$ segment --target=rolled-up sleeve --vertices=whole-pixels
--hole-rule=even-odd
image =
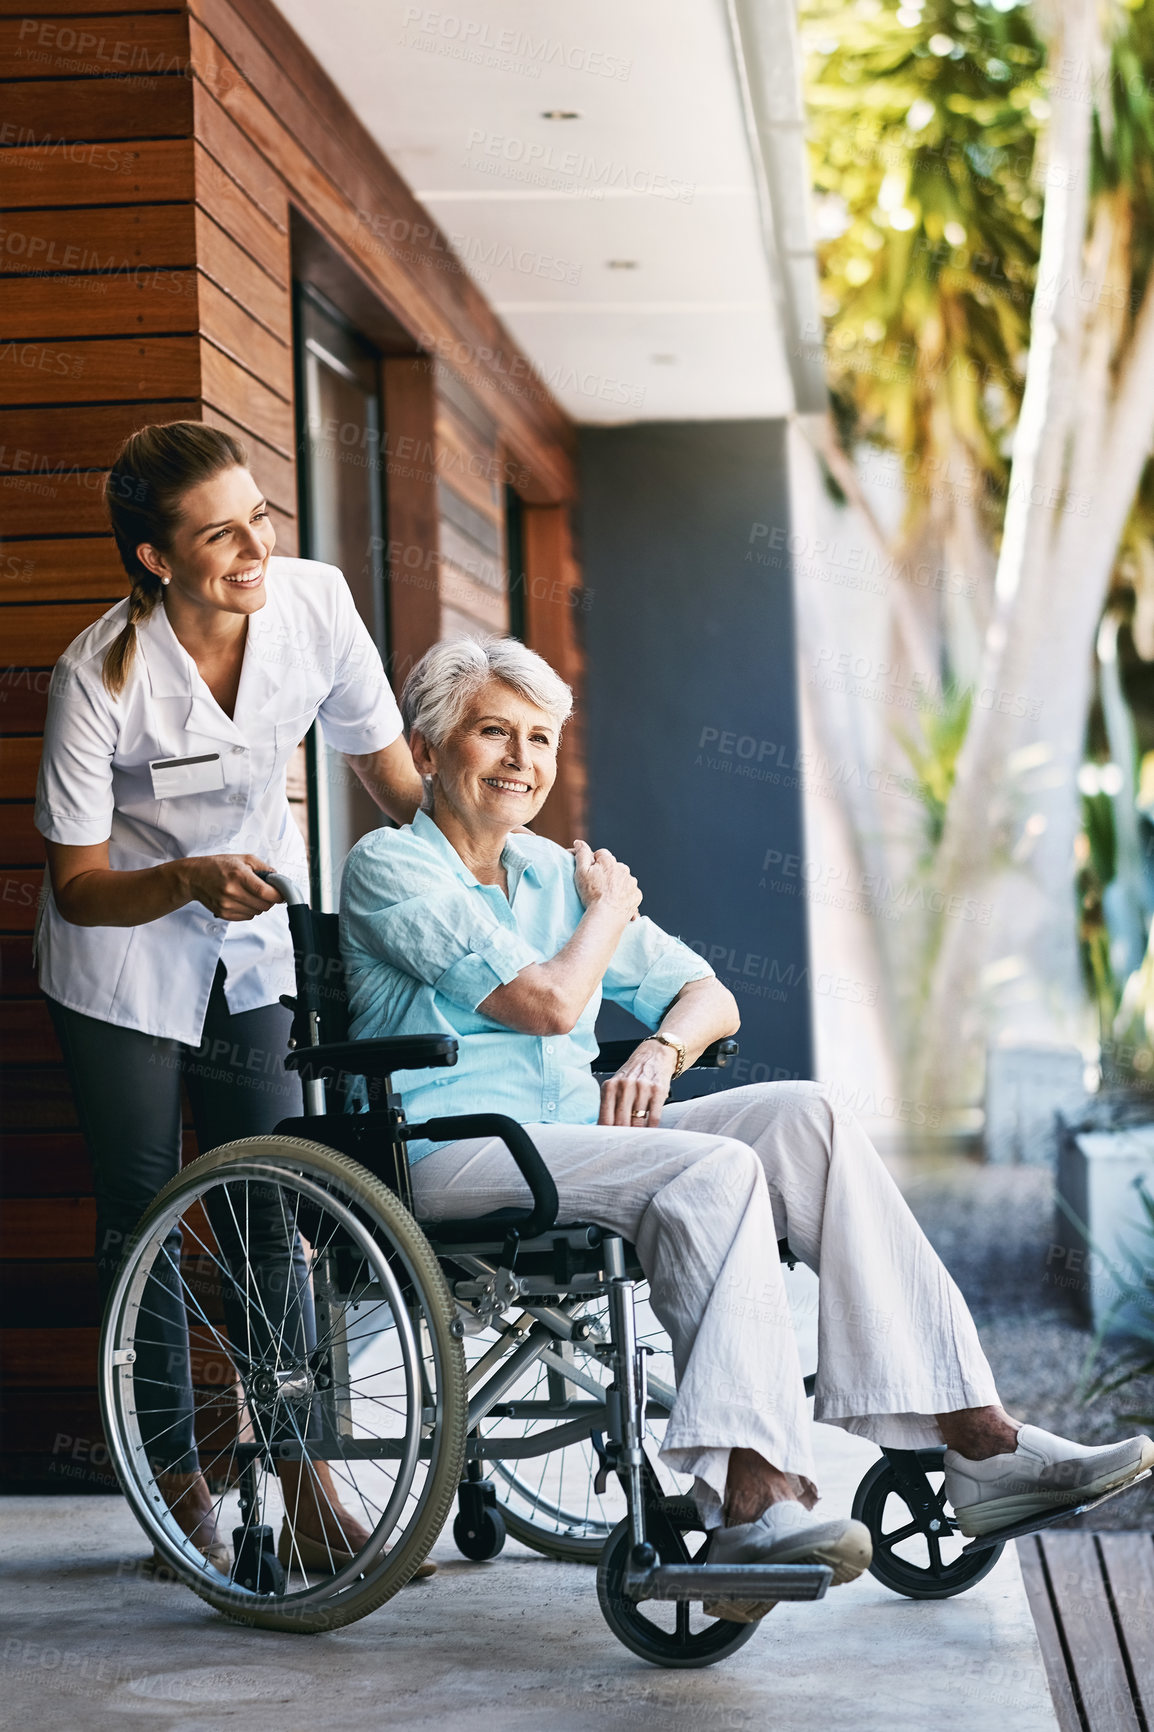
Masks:
[[[714,970],[703,958],[679,940],[667,934],[645,916],[629,924],[619,942],[603,980],[604,996],[627,1010],[648,1028],[656,1028],[669,1005],[686,984],[694,980],[714,977]]]
[[[114,812],[112,761],[117,741],[117,726],[109,703],[103,700],[103,687],[96,693],[78,671],[62,660],[57,664],[52,676],[34,812],[35,827],[46,840],[70,846],[90,846],[110,839]]]
[[[327,743],[338,752],[360,755],[382,750],[400,736],[404,724],[383,667],[380,654],[357,610],[343,576],[335,571],[333,641],[335,664],[331,687],[320,707],[319,718]]]
[[[469,886],[449,874],[405,856],[405,841],[397,840],[395,858],[388,855],[386,842],[353,850],[346,867],[341,894],[342,946],[382,961],[433,988],[439,994],[472,1012],[497,988],[512,981],[523,968],[543,959],[515,928],[501,921],[481,885]]]

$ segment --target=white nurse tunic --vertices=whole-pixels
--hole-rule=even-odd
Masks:
[[[120,602],[72,642],[53,670],[35,810],[36,828],[50,841],[78,847],[108,841],[110,867],[129,871],[188,856],[248,852],[307,885],[307,854],[286,796],[286,769],[297,746],[318,716],[328,745],[342,753],[367,754],[391,744],[402,732],[402,721],[376,649],[339,569],[316,562],[273,555],[267,565],[265,606],[250,617],[235,714],[231,720],[218,705],[158,604],[137,631],[137,653],[120,697],[112,698],[102,683],[103,656],[126,622],[127,600]],[[35,941],[40,985],[58,1003],[100,1020],[197,1046],[218,960],[226,963],[226,1000],[234,1014],[268,1004],[294,989],[292,947],[283,903],[247,922],[224,923],[197,901],[144,925],[81,927],[64,921],[55,905],[47,874]]]

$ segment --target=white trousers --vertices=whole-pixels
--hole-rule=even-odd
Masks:
[[[678,1392],[661,1455],[671,1470],[696,1476],[699,1504],[709,1526],[719,1521],[731,1448],[750,1447],[780,1469],[816,1484],[800,1364],[777,1246],[779,1237],[820,1277],[815,1418],[892,1447],[919,1448],[943,1442],[934,1414],[996,1403],[994,1380],[963,1298],[914,1219],[873,1145],[850,1113],[833,1106],[820,1083],[784,1082],[748,1086],[665,1107],[659,1128],[540,1125],[527,1126],[557,1184],[561,1221],[588,1220],[632,1240],[650,1285],[652,1309],[671,1338]],[[420,1159],[412,1172],[416,1211],[424,1218],[461,1218],[527,1202],[528,1192],[502,1142],[469,1138]]]

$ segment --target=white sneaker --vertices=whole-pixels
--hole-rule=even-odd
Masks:
[[[1019,1429],[1016,1450],[974,1462],[947,1448],[944,1458],[945,1491],[963,1535],[977,1537],[1064,1507],[1072,1508],[1124,1486],[1154,1466],[1154,1441],[1144,1434],[1108,1446],[1083,1446],[1026,1424]]]
[[[850,1518],[823,1520],[798,1502],[790,1500],[772,1504],[756,1522],[711,1530],[707,1564],[817,1564],[829,1566],[833,1572],[832,1585],[841,1585],[857,1578],[871,1563],[872,1546],[868,1527]],[[773,1609],[777,1601],[747,1602],[717,1600],[703,1604],[704,1615],[736,1622],[755,1622]]]

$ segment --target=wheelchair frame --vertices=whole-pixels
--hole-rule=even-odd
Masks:
[[[635,1652],[660,1665],[690,1667],[712,1663],[745,1642],[758,1626],[720,1618],[701,1632],[689,1629],[689,1603],[820,1598],[832,1577],[823,1565],[716,1566],[691,1557],[683,1535],[702,1526],[690,1499],[666,1496],[645,1447],[646,1422],[667,1416],[675,1391],[648,1376],[648,1349],[636,1339],[636,1271],[622,1238],[589,1223],[557,1224],[557,1187],[526,1130],[506,1115],[473,1112],[410,1125],[391,1081],[393,1071],[456,1063],[456,1040],[438,1035],[348,1041],[346,1001],[333,915],[317,915],[290,879],[262,873],[286,900],[298,965],[292,1049],[285,1063],[302,1075],[305,1115],[278,1124],[274,1137],[251,1139],[201,1158],[223,1174],[248,1162],[275,1175],[276,1160],[259,1164],[276,1139],[299,1188],[320,1165],[384,1183],[431,1254],[456,1310],[447,1331],[459,1344],[466,1332],[465,1315],[502,1332],[467,1374],[465,1407],[452,1421],[462,1428],[455,1539],[467,1557],[492,1558],[504,1541],[504,1525],[484,1462],[516,1463],[590,1441],[599,1460],[593,1488],[601,1494],[611,1473],[620,1481],[627,1514],[605,1540],[598,1572],[599,1603],[614,1633]],[[315,1614],[277,1613],[286,1582],[259,1504],[257,1467],[271,1456],[268,1435],[233,1445],[242,1518],[230,1582],[213,1581],[164,1530],[156,1487],[146,1487],[125,1439],[132,1407],[132,1353],[117,1345],[132,1273],[122,1273],[102,1338],[102,1393],[110,1450],[130,1502],[183,1580],[229,1615],[274,1628],[327,1629],[373,1610],[394,1587],[359,1605],[354,1565],[333,1572],[334,1602]],[[874,1574],[892,1589],[915,1598],[948,1597],[972,1585],[993,1567],[1006,1540],[1079,1512],[1067,1509],[970,1542],[950,1565],[942,1563],[941,1542],[955,1525],[931,1479],[943,1452],[886,1449],[859,1486],[852,1512],[869,1525],[875,1544]],[[501,1138],[533,1196],[531,1209],[464,1221],[413,1222],[406,1143],[416,1136],[443,1143],[472,1135]],[[320,1418],[320,1437],[275,1446],[280,1461],[303,1459],[383,1459],[408,1451],[430,1461],[439,1446],[433,1436],[355,1445],[340,1429],[335,1390],[341,1385],[339,1313],[343,1302],[327,1262],[313,1277],[315,1312],[326,1323],[327,1360],[250,1376],[244,1394],[252,1410],[305,1395]],[[517,1381],[535,1363],[551,1378],[549,1400],[517,1401]],[[480,1434],[489,1418],[526,1420],[546,1426],[521,1438]],[[352,1078],[366,1079],[368,1112],[330,1112]],[[930,1569],[910,1565],[894,1547],[915,1530],[929,1546]],[[640,1610],[648,1600],[676,1603],[674,1632],[654,1625]],[[885,1529],[885,1509],[894,1494],[914,1519],[900,1530]],[[575,1344],[605,1371],[607,1387],[564,1355]],[[600,1296],[607,1301],[608,1329],[600,1332],[581,1311]],[[606,1066],[614,1069],[633,1047],[626,1041],[601,1049]],[[724,1065],[737,1048],[721,1041],[700,1062]],[[180,1196],[183,1174],[161,1193],[142,1229],[169,1195]],[[308,1149],[338,1152],[310,1170]],[[521,1533],[549,1555],[572,1554]],[[500,1320],[515,1305],[521,1317],[508,1329]]]

